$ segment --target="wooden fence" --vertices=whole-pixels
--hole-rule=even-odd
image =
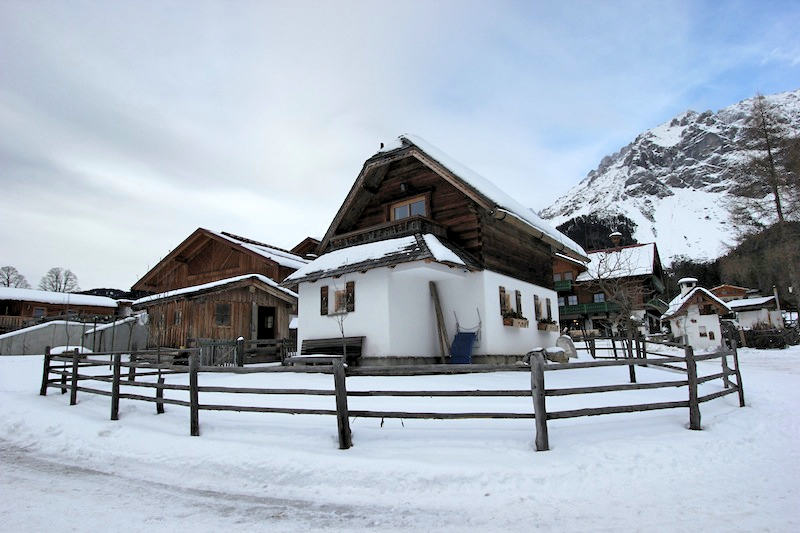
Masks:
[[[680,408],[689,409],[689,429],[701,430],[700,403],[738,392],[740,406],[744,406],[744,396],[736,349],[696,357],[690,347],[685,347],[683,356],[663,356],[651,352],[649,357],[630,357],[559,364],[546,363],[543,351],[530,352],[530,366],[484,365],[443,365],[349,368],[337,357],[327,359],[324,366],[201,366],[199,349],[183,350],[188,356],[188,367],[142,361],[142,357],[130,357],[135,361],[124,361],[120,352],[86,355],[75,353],[60,355],[45,354],[40,395],[46,395],[48,388],[60,389],[63,393],[70,392],[70,405],[77,403],[77,392],[111,396],[111,420],[118,420],[120,399],[154,402],[158,413],[163,413],[165,404],[189,407],[190,435],[200,435],[200,410],[327,415],[336,416],[340,449],[352,447],[349,417],[416,419],[535,419],[537,451],[549,450],[548,420]],[[513,371],[530,373],[531,387],[520,390],[389,390],[347,391],[347,377],[446,375]],[[348,399],[352,397],[451,397],[532,397],[534,410],[520,413],[502,412],[436,412],[349,410]],[[333,376],[332,389],[249,388],[199,385],[201,375],[213,373],[266,374],[284,372],[329,374]],[[688,387],[686,399],[676,401],[595,407],[558,411],[547,410],[546,397],[594,394],[618,391],[636,391]],[[320,409],[200,403],[198,395],[202,393],[273,395],[311,395],[335,397],[335,409]],[[589,369],[599,367],[627,367],[629,382],[583,387],[547,389],[545,377],[546,372]],[[635,366],[670,367],[672,373],[680,372],[680,379],[636,384]],[[696,361],[721,360],[720,373],[698,376]],[[188,384],[165,384],[163,375],[177,372],[188,373]],[[722,390],[700,396],[698,386],[716,380],[722,380]],[[110,367],[113,372],[96,375],[80,372],[86,367]],[[164,398],[164,390],[186,392],[186,399]],[[111,383],[110,391],[87,386],[89,380]],[[154,390],[151,395],[121,391],[122,387]],[[136,379],[144,376],[157,377],[157,381]]]

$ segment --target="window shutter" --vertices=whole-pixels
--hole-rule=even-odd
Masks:
[[[548,321],[552,321],[552,315],[551,300],[550,298],[546,298],[547,317]]]
[[[505,314],[507,310],[506,305],[506,296],[505,289],[502,285],[501,287],[500,285],[499,290],[500,306],[501,314]]]
[[[534,295],[534,318],[538,321],[542,316],[541,302],[539,297],[538,295]]]
[[[347,281],[346,284],[346,312],[355,312],[355,281]]]
[[[320,286],[320,315],[328,315],[328,286]]]
[[[522,298],[521,291],[517,290],[515,291],[516,307],[516,311],[521,317],[522,315]]]

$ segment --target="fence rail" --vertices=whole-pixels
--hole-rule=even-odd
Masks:
[[[700,404],[729,394],[738,393],[740,406],[745,406],[736,346],[732,350],[695,356],[691,347],[685,347],[683,356],[663,356],[651,351],[648,357],[633,357],[630,349],[624,358],[596,360],[572,363],[547,363],[543,351],[530,352],[530,366],[484,365],[437,365],[367,368],[348,368],[339,357],[331,358],[329,366],[290,366],[226,367],[201,365],[200,349],[181,350],[180,354],[188,354],[188,366],[181,366],[144,360],[142,353],[130,354],[129,361],[123,361],[121,352],[98,353],[87,356],[76,352],[61,355],[45,354],[40,395],[46,395],[48,387],[58,389],[64,394],[70,391],[70,405],[77,404],[77,392],[111,396],[111,420],[118,420],[120,399],[155,403],[159,414],[164,412],[164,405],[188,406],[190,413],[190,435],[200,435],[199,411],[221,411],[327,415],[336,416],[340,448],[345,449],[352,445],[349,417],[417,419],[535,419],[537,450],[549,450],[548,420],[681,408],[689,409],[689,429],[700,430]],[[519,390],[369,390],[347,391],[347,377],[450,375],[489,372],[530,372],[531,387]],[[532,397],[533,410],[524,412],[454,412],[348,409],[348,398],[367,398],[372,397],[453,398]],[[327,373],[333,377],[332,388],[326,389],[212,386],[199,384],[201,375],[215,373],[242,374],[286,373]],[[546,397],[573,396],[683,387],[688,389],[687,399],[562,410],[547,410]],[[336,403],[335,409],[242,405],[198,401],[200,394],[334,396]],[[565,388],[546,388],[546,372],[575,371],[605,367],[628,368],[629,382]],[[686,373],[685,378],[637,384],[634,368],[638,366],[662,367],[669,365]],[[697,361],[709,361],[720,358],[722,371],[702,376],[697,375]],[[175,373],[188,374],[188,384],[166,384],[164,376]],[[701,395],[699,385],[722,379],[722,389]],[[110,366],[112,373],[89,374],[83,369]],[[186,399],[164,398],[164,390],[186,393]],[[110,390],[87,386],[91,380],[112,385]],[[732,358],[733,367],[728,365],[728,357]],[[144,394],[147,389],[154,391],[152,395]],[[144,376],[158,381],[141,380]]]

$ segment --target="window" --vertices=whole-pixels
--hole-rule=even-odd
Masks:
[[[566,305],[566,301],[564,297],[558,297],[557,302],[558,300],[558,306],[561,307],[565,306]]]
[[[320,315],[328,315],[329,301],[329,290],[328,286],[320,286]]]
[[[563,275],[563,279],[566,281],[572,281],[573,279],[573,272],[571,271],[567,272],[564,272]]]
[[[391,209],[391,220],[399,220],[415,216],[426,216],[427,212],[425,198],[424,196],[420,196],[392,204]]]
[[[568,298],[568,305],[578,305],[578,299],[577,295],[569,295]]]
[[[215,309],[215,322],[216,326],[231,326],[231,304],[225,303],[217,303]]]
[[[596,303],[602,303],[606,301],[605,298],[605,294],[603,293],[595,293],[593,296],[593,302]]]
[[[522,296],[520,291],[519,290],[515,290],[515,297],[516,311],[519,316],[523,316],[522,305]]]
[[[173,324],[178,327],[181,323],[182,319],[182,311],[180,310],[175,310],[174,313],[174,317]]]
[[[699,336],[702,337],[706,337],[708,336],[707,329],[705,326],[699,326]]]
[[[557,282],[562,280],[562,274],[560,273],[554,273],[553,275],[553,279],[556,283]]]
[[[551,300],[550,298],[546,298],[546,302],[547,318],[548,322],[553,320],[552,315],[552,311]]]
[[[33,312],[33,318],[41,318],[46,316],[46,308],[42,307],[34,307]]]
[[[542,316],[541,302],[538,295],[534,295],[534,308],[535,320],[539,320]]]
[[[336,290],[334,294],[334,312],[337,313],[355,312],[355,281],[347,281],[344,290]]]
[[[501,286],[499,288],[499,297],[500,309],[501,315],[505,315],[510,309],[510,297],[506,292],[505,287]]]

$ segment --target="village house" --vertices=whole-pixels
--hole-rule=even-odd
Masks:
[[[134,285],[133,290],[146,291],[152,295],[133,301],[134,312],[146,311],[149,317],[150,345],[180,348],[214,340],[234,340],[241,337],[247,340],[262,340],[291,339],[296,335],[289,327],[292,317],[297,315],[297,296],[294,291],[278,286],[279,282],[309,261],[300,256],[317,247],[318,241],[307,239],[295,250],[286,250],[225,232],[218,233],[200,227],[173,250]]]
[[[553,256],[556,252],[579,261],[588,260],[583,249],[497,187],[418,137],[405,135],[367,160],[319,245],[319,257],[288,277],[284,283],[299,285],[299,341],[354,336],[362,339],[360,364],[395,364],[449,360],[457,334],[466,334],[466,361],[517,361],[536,346],[553,346],[558,335],[558,311],[553,283]]]
[[[588,252],[590,262],[586,264],[559,254],[554,258],[553,274],[558,298],[559,314],[562,328],[567,328],[574,334],[609,334],[616,331],[624,318],[633,317],[642,334],[657,333],[661,330],[661,315],[668,305],[660,299],[665,290],[663,269],[655,243],[619,246],[620,233],[614,233],[611,237],[615,244],[613,248]]]
[[[731,313],[730,307],[707,289],[697,286],[698,280],[694,278],[684,278],[678,281],[681,293],[670,302],[667,310],[661,319],[669,321],[669,325],[676,342],[680,342],[696,349],[713,350],[723,346],[722,329],[720,318]]]
[[[119,310],[119,303],[112,298],[80,294],[5,287],[0,287],[0,334],[20,329],[49,319],[92,320],[97,316],[103,321],[118,314]]]

